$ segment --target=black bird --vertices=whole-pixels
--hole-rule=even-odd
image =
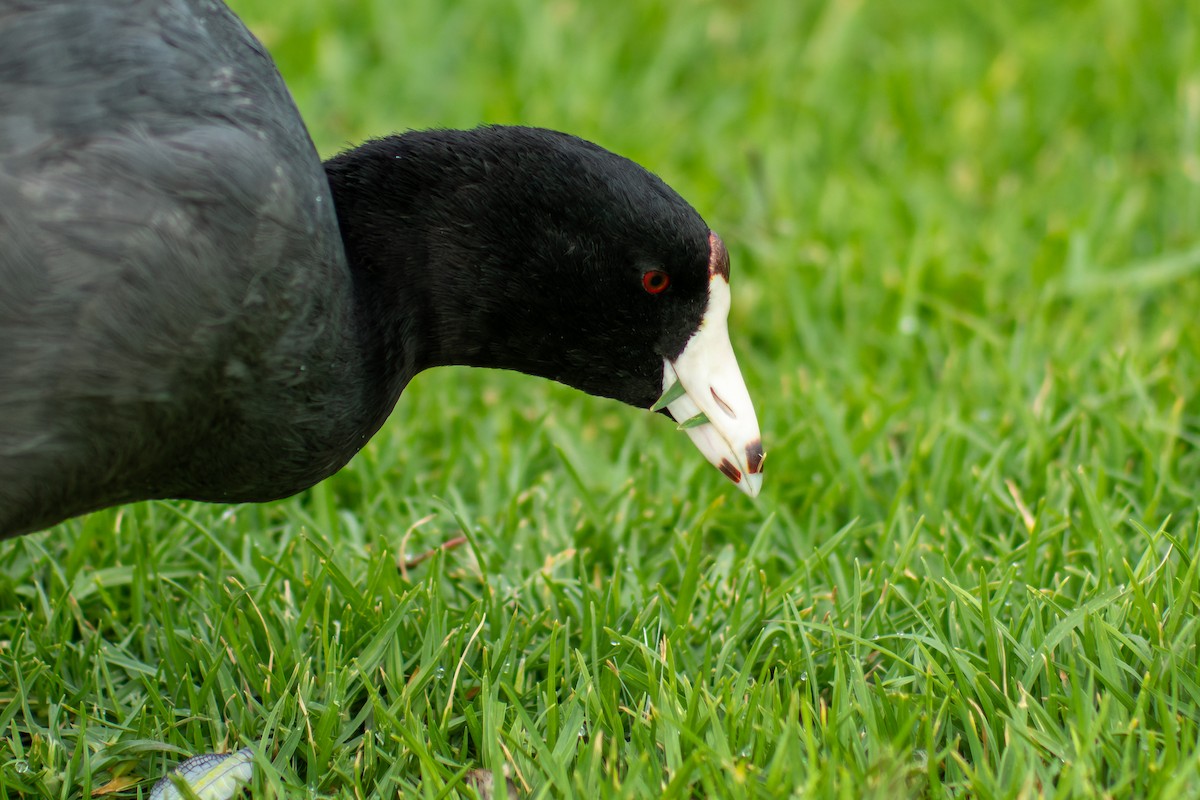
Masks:
[[[688,431],[706,457],[753,497],[760,487],[762,454],[758,424],[727,335],[729,261],[721,241],[688,203],[643,167],[581,139],[547,130],[511,127],[415,132],[372,140],[323,164],[266,49],[219,0],[0,0],[0,537],[30,532],[101,507],[151,498],[186,498],[220,502],[266,501],[294,494],[336,472],[377,432],[412,376],[426,368],[452,364],[520,370],[646,409],[677,379],[687,392],[667,408],[677,421],[703,412],[711,422]]]

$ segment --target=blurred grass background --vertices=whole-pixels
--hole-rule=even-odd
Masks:
[[[642,162],[680,191],[723,236],[733,254],[733,339],[763,425],[769,471],[758,503],[740,497],[663,419],[521,376],[450,368],[418,377],[389,424],[347,470],[301,497],[257,508],[157,503],[106,511],[0,548],[0,788],[36,797],[136,796],[183,753],[257,746],[256,797],[444,796],[468,792],[470,770],[495,771],[529,796],[1200,797],[1200,666],[1197,662],[1200,331],[1200,9],[1195,2],[697,2],[365,2],[236,0],[232,5],[273,53],[323,155],[391,130],[514,122],[568,130]],[[462,533],[470,544],[400,571],[395,566]]]

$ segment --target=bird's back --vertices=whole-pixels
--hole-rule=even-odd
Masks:
[[[348,283],[324,173],[302,123],[268,55],[223,4],[207,0],[0,0],[0,535],[23,532],[101,506],[143,498],[186,495],[234,501],[290,492],[319,478],[297,453],[305,444],[287,438],[320,414],[302,401],[331,379],[313,357],[338,357],[336,336]],[[274,436],[281,450],[274,476],[245,454],[263,443]]]

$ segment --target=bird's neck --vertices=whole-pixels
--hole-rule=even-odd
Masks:
[[[348,150],[325,163],[346,255],[354,282],[359,325],[370,368],[387,377],[393,403],[400,390],[419,371],[436,366],[461,365],[515,369],[537,375],[549,343],[522,341],[519,327],[511,324],[515,313],[512,300],[514,258],[504,231],[494,232],[479,219],[487,213],[462,198],[467,182],[435,154],[421,153],[402,136]]]
[[[415,200],[387,183],[384,174],[354,149],[329,160],[325,164],[353,289],[355,341],[351,345],[359,351],[360,367],[388,400],[389,410],[410,378],[431,364],[428,337],[422,333],[432,325],[428,289],[419,265],[425,247],[415,223]]]

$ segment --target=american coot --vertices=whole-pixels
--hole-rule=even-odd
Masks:
[[[410,379],[422,369],[452,364],[520,370],[647,409],[677,379],[687,392],[667,408],[677,421],[703,412],[711,422],[687,431],[704,455],[751,496],[760,488],[762,453],[758,423],[727,336],[729,261],[722,242],[684,200],[640,166],[572,135],[512,126],[417,132],[374,140],[322,164],[269,54],[218,0],[0,0],[0,535],[19,535],[94,509],[154,497],[228,502],[265,501],[296,493],[338,470],[380,427]]]

